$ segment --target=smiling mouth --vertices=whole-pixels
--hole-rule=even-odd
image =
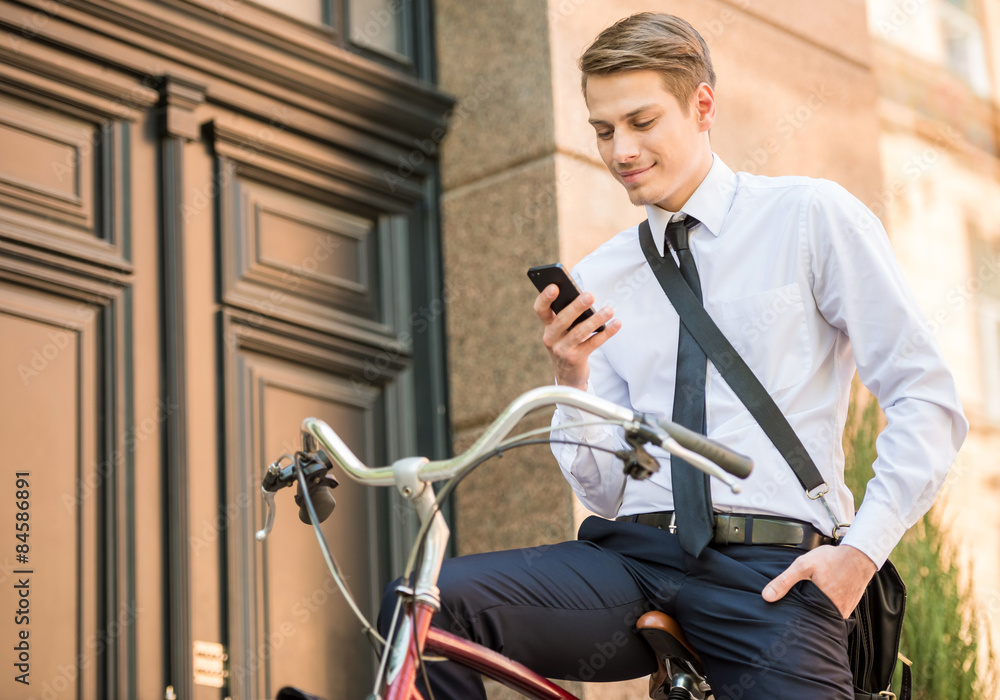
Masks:
[[[648,167],[626,171],[619,171],[619,174],[622,180],[625,184],[629,184],[633,183],[643,174],[650,170],[653,166],[648,166]]]

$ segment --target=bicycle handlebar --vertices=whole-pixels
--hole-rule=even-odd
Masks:
[[[656,444],[671,454],[679,456],[693,466],[727,484],[734,493],[741,491],[737,479],[745,479],[752,470],[752,460],[716,442],[667,420],[653,423],[643,415],[580,390],[568,387],[548,386],[528,391],[515,399],[494,421],[477,441],[465,452],[448,459],[432,461],[422,458],[408,458],[399,460],[391,466],[372,468],[365,465],[324,421],[310,417],[302,421],[304,440],[318,443],[325,456],[354,480],[374,486],[396,486],[405,497],[411,498],[423,491],[422,483],[449,479],[502,447],[502,442],[523,417],[536,409],[557,404],[572,406],[621,426],[637,446],[644,442]],[[269,467],[261,488],[267,509],[265,526],[255,536],[262,542],[270,533],[275,518],[274,492],[295,482],[295,471],[291,466],[281,470],[279,461]],[[647,455],[652,468],[639,465],[635,471],[627,470],[630,475],[644,474],[643,479],[658,467]],[[304,447],[305,452],[311,452],[313,447]]]
[[[571,387],[547,386],[529,391],[515,399],[467,451],[448,459],[423,462],[416,471],[421,482],[432,482],[450,478],[497,448],[515,425],[528,413],[542,407],[558,404],[573,406],[602,418],[620,422],[625,428],[644,429],[655,433],[662,448],[681,457],[703,471],[724,481],[736,492],[740,487],[729,475],[745,479],[752,469],[752,460],[718,443],[666,420],[660,422],[658,426],[646,422],[641,415],[611,402]],[[316,440],[330,458],[355,480],[372,485],[390,486],[396,483],[394,466],[371,468],[362,463],[329,426],[318,418],[306,418],[301,428]]]
[[[753,469],[753,462],[751,458],[733,451],[717,442],[711,440],[699,433],[667,420],[662,420],[660,425],[671,437],[684,447],[705,457],[736,477],[743,479],[747,478]]]
[[[510,432],[524,416],[537,409],[558,404],[574,407],[621,427],[631,448],[614,452],[625,461],[625,472],[642,479],[658,469],[657,461],[642,449],[643,444],[655,444],[706,473],[723,481],[736,493],[740,488],[737,479],[748,476],[752,468],[751,460],[709,439],[666,420],[655,423],[644,415],[579,390],[567,387],[549,386],[532,390],[516,398],[493,422],[467,451],[448,459],[430,461],[424,458],[399,459],[391,466],[372,468],[364,464],[326,423],[316,418],[306,418],[302,423],[303,449],[293,455],[284,455],[269,466],[261,486],[267,512],[264,528],[257,533],[257,539],[262,542],[272,530],[275,514],[274,497],[277,490],[298,482],[301,496],[332,576],[356,615],[373,639],[381,639],[351,597],[347,583],[333,559],[319,525],[321,520],[312,503],[313,490],[325,491],[336,485],[336,480],[326,481],[322,475],[335,463],[353,480],[376,486],[395,486],[414,507],[422,528],[405,575],[414,574],[412,588],[407,595],[427,609],[437,609],[440,604],[437,581],[449,536],[448,526],[442,515],[433,488],[425,488],[425,484],[456,477],[486,457],[514,445],[523,444],[523,436],[504,443]],[[407,653],[410,636],[402,632],[392,639],[393,650],[383,655],[383,665],[390,656]],[[419,568],[414,570],[417,552],[422,552]],[[283,468],[286,458],[291,463]]]

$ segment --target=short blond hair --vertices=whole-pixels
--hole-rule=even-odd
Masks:
[[[623,19],[601,32],[581,56],[582,88],[585,95],[588,76],[603,76],[632,70],[650,70],[660,73],[667,89],[684,109],[698,87],[703,82],[715,89],[715,75],[708,47],[701,35],[685,20],[668,14],[644,12]]]

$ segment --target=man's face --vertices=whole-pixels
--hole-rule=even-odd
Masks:
[[[634,205],[656,204],[669,211],[678,211],[702,181],[710,168],[712,159],[707,133],[714,119],[714,95],[706,83],[700,86],[685,109],[666,88],[660,75],[654,71],[640,70],[587,78],[586,97],[591,123],[595,128],[599,151],[607,167],[626,189]]]

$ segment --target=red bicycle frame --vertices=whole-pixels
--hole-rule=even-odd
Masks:
[[[423,700],[414,685],[419,665],[418,658],[421,650],[444,657],[461,664],[501,683],[529,698],[536,700],[579,700],[575,696],[524,666],[480,645],[431,626],[431,619],[434,613],[433,607],[423,602],[416,602],[413,606],[413,618],[414,622],[406,656],[398,674],[388,686],[387,700]]]

